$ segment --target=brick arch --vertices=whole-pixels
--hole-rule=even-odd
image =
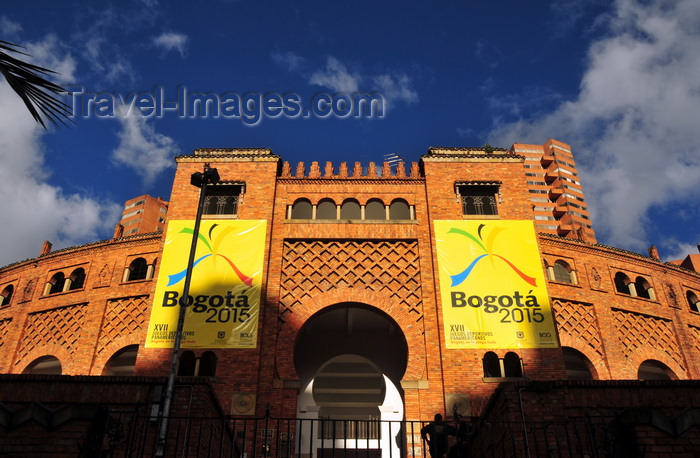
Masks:
[[[598,380],[611,380],[610,372],[605,361],[600,354],[591,347],[590,344],[580,337],[573,336],[568,334],[560,333],[560,345],[563,347],[568,347],[576,350],[582,353],[591,363],[594,366]]]
[[[21,374],[25,370],[28,365],[37,359],[44,356],[53,356],[59,360],[61,364],[61,375],[78,375],[72,373],[73,360],[71,352],[62,346],[49,344],[37,347],[30,351],[21,359],[15,362],[14,366],[13,373]]]
[[[403,332],[408,348],[408,359],[406,371],[402,380],[418,380],[423,377],[425,369],[425,350],[422,326],[414,317],[409,315],[402,305],[388,296],[367,289],[353,288],[341,288],[318,294],[303,303],[303,307],[296,307],[292,315],[288,314],[284,316],[286,322],[282,324],[277,342],[276,356],[276,363],[279,376],[284,380],[297,380],[298,376],[294,364],[294,355],[295,343],[300,329],[314,314],[330,306],[342,303],[352,302],[365,304],[385,313],[395,321]]]
[[[111,357],[120,350],[130,345],[139,345],[141,340],[139,333],[134,333],[127,335],[121,336],[115,339],[103,348],[99,350],[90,370],[90,375],[102,375],[105,366]]]
[[[639,367],[645,360],[655,360],[664,364],[674,373],[678,380],[689,379],[688,371],[681,366],[675,361],[665,352],[656,348],[646,346],[648,347],[638,348],[634,351],[630,353],[627,359],[626,369],[630,375],[630,379],[637,379]]]

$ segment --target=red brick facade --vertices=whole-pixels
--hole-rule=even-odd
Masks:
[[[252,395],[258,417],[268,405],[275,415],[293,417],[299,414],[297,403],[306,375],[299,372],[300,358],[315,356],[297,353],[304,330],[320,313],[346,303],[376,314],[378,322],[396,325],[406,346],[388,366],[402,365],[397,382],[405,419],[429,419],[436,412],[450,412],[453,402],[459,398],[463,415],[481,415],[502,377],[485,377],[483,362],[485,351],[492,351],[502,360],[511,351],[521,359],[523,379],[553,381],[567,379],[565,356],[560,348],[464,350],[447,349],[443,332],[433,221],[466,219],[456,186],[466,182],[498,187],[497,214],[487,218],[509,220],[534,220],[534,214],[524,157],[516,151],[529,145],[517,145],[510,151],[432,147],[419,164],[391,166],[314,164],[292,167],[266,149],[196,150],[194,155],[179,157],[167,217],[171,219],[195,219],[199,190],[190,184],[190,176],[209,162],[225,181],[245,183],[234,218],[268,221],[262,302],[256,349],[216,349],[216,375],[209,380],[225,413],[236,413],[232,404],[242,394]],[[60,361],[61,373],[69,375],[103,375],[111,357],[128,345],[140,345],[134,371],[140,376],[165,376],[170,366],[170,350],[143,348],[163,243],[162,232],[124,237],[49,253],[0,269],[0,293],[11,287],[11,297],[0,309],[0,372],[10,374],[26,373],[37,359],[51,355]],[[583,354],[593,377],[600,380],[637,380],[640,364],[653,359],[672,380],[700,379],[700,313],[689,304],[689,292],[700,297],[700,273],[656,259],[595,244],[592,228],[579,237],[574,229],[537,236],[560,343]],[[68,278],[79,267],[86,273],[82,287],[52,292],[50,284],[58,272]],[[343,202],[354,199],[362,216],[384,204],[387,218],[343,218]],[[617,292],[615,279],[619,272],[644,291]],[[293,218],[294,204],[304,199],[310,204],[312,218]],[[321,219],[322,203],[330,198],[337,207],[337,218]],[[145,279],[129,279],[139,257],[149,266]],[[566,264],[571,280],[557,282],[552,274],[558,261]],[[401,218],[392,218],[393,202],[406,211]],[[542,174],[553,163],[545,157]],[[208,349],[195,349],[196,358]],[[551,189],[561,182],[548,180]],[[372,360],[370,349],[361,355]],[[381,356],[374,363],[382,370]]]

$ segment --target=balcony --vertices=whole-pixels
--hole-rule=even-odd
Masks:
[[[558,178],[559,178],[559,173],[557,172],[551,171],[547,171],[544,176],[545,182],[550,183],[551,183]]]
[[[550,154],[546,154],[542,156],[540,160],[543,167],[549,166],[553,161],[554,163],[555,159],[554,155]]]

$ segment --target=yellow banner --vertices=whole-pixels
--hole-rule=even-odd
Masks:
[[[176,331],[180,304],[186,304],[186,313],[181,344],[183,348],[255,348],[257,344],[257,334],[260,303],[266,228],[266,221],[216,220],[203,220],[200,227],[190,289],[187,300],[182,297],[194,226],[194,220],[170,220],[168,227],[145,346],[153,348],[172,348]]]
[[[529,221],[475,220],[455,221],[435,221],[436,246],[438,255],[439,280],[446,346],[453,349],[480,348],[550,348],[558,345],[533,223]]]

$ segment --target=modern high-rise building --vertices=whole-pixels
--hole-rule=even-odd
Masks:
[[[143,196],[128,201],[115,238],[55,251],[46,243],[39,257],[0,267],[0,456],[64,447],[64,456],[224,456],[249,457],[428,456],[419,430],[439,412],[452,426],[467,421],[473,432],[460,438],[471,456],[660,456],[664,453],[700,454],[700,276],[696,254],[676,263],[662,262],[652,247],[648,256],[598,244],[570,147],[552,139],[542,145],[515,144],[510,148],[430,148],[417,163],[290,164],[268,149],[201,149],[179,157],[169,203]],[[182,336],[172,399],[166,396],[175,336]],[[192,239],[200,200],[204,210],[196,238]],[[219,179],[201,189],[202,174]],[[191,266],[188,262],[193,239],[197,245]],[[184,310],[184,326],[178,327],[178,311]],[[145,226],[127,224],[138,217]]]
[[[525,174],[533,209],[536,229],[539,232],[552,234],[570,238],[578,238],[592,243],[596,242],[594,231],[577,168],[569,145],[552,139],[542,145],[533,145],[516,143],[511,147],[510,152],[524,157]]]
[[[123,235],[126,236],[137,234],[153,232],[159,232],[164,229],[168,210],[168,202],[163,200],[159,197],[157,198],[147,195],[142,195],[126,201],[119,224],[123,229],[117,228],[117,230],[123,230]]]

